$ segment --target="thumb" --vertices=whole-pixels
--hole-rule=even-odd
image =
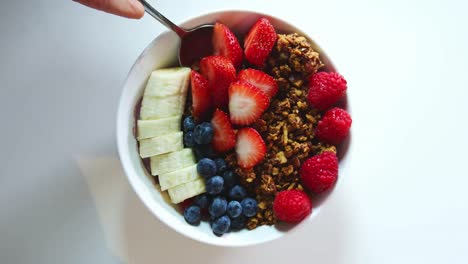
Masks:
[[[72,0],[87,6],[93,8],[109,13],[129,18],[140,19],[144,14],[144,8],[142,4],[137,0]]]

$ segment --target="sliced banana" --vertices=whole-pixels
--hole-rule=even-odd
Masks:
[[[205,192],[206,191],[205,184],[205,180],[201,178],[194,181],[179,185],[175,187],[168,189],[168,193],[170,198],[172,202],[176,204],[181,202],[187,199],[195,196]]]
[[[187,67],[179,67],[175,68],[160,69],[153,71],[147,83],[144,94],[144,97],[164,97],[172,95],[179,94],[186,95],[188,89],[191,69]]]
[[[167,134],[174,132],[177,132],[181,130],[181,116],[175,116],[156,120],[137,120],[137,132],[138,134],[137,139],[140,140],[159,136]]]
[[[158,176],[160,186],[163,191],[185,183],[193,181],[202,177],[197,173],[197,165],[195,164],[188,167],[171,172],[164,174],[159,175],[159,178]]]
[[[150,159],[151,175],[160,175],[178,170],[187,167],[191,165],[196,164],[196,160],[192,149],[186,148],[179,151],[169,153],[151,157]]]
[[[158,155],[180,150],[183,149],[183,132],[177,132],[173,133],[160,136],[147,139],[140,140],[140,147],[139,149],[141,158],[145,158]]]
[[[153,120],[175,116],[181,116],[184,111],[186,96],[178,94],[164,97],[143,97],[142,103],[140,111],[140,119],[145,120]]]

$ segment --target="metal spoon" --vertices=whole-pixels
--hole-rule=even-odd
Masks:
[[[213,47],[212,42],[212,37],[214,25],[204,24],[191,29],[183,29],[172,22],[164,16],[144,0],[138,0],[143,4],[145,11],[161,23],[174,32],[180,37],[181,43],[179,47],[178,58],[180,65],[190,67],[199,60],[204,57],[212,54]]]

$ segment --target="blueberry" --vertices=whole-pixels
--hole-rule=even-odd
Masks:
[[[231,222],[230,218],[228,216],[224,215],[214,221],[211,226],[214,234],[220,236],[227,232],[228,232],[229,228],[230,228]]]
[[[193,136],[193,132],[191,131],[184,133],[184,146],[190,148],[194,147],[195,145],[195,141]]]
[[[231,218],[235,218],[240,216],[242,212],[242,208],[241,204],[237,201],[230,201],[228,204],[227,208],[227,212],[228,214]]]
[[[183,121],[183,128],[184,132],[186,132],[193,131],[196,125],[194,120],[192,116],[187,116]]]
[[[186,221],[188,223],[192,225],[198,225],[200,222],[201,216],[200,211],[201,213],[200,207],[196,205],[191,205],[184,210],[184,218]]]
[[[211,142],[213,135],[213,128],[210,122],[204,122],[194,127],[194,138],[196,143],[201,145],[203,144],[207,144]]]
[[[235,186],[231,188],[228,194],[229,198],[233,200],[241,201],[243,199],[247,196],[247,192],[244,187],[243,187],[240,185],[235,185]]]
[[[213,176],[206,181],[206,190],[208,194],[213,195],[219,194],[223,189],[224,183],[224,181],[222,177],[220,176]]]
[[[232,187],[236,184],[237,184],[238,180],[238,176],[232,171],[225,171],[222,175],[222,176],[224,180],[224,184],[226,189],[228,189]]]
[[[200,160],[197,165],[197,172],[202,176],[206,178],[208,178],[214,176],[216,172],[216,165],[214,161],[208,158],[204,158]]]
[[[206,144],[202,145],[196,145],[195,148],[195,152],[197,156],[198,159],[207,158],[213,158],[215,157],[215,153],[211,145],[212,144]]]
[[[206,194],[202,194],[197,196],[194,198],[194,203],[199,206],[199,207],[203,209],[208,207],[209,202],[209,198]]]
[[[227,207],[227,202],[225,198],[223,197],[218,196],[213,199],[208,209],[210,216],[214,217],[218,217],[226,213]]]
[[[244,228],[246,220],[245,216],[241,215],[239,217],[233,218],[231,220],[231,230],[235,231],[242,230],[240,229]]]
[[[217,174],[220,175],[227,169],[227,166],[224,160],[225,159],[219,158],[217,158],[214,160],[217,166]]]
[[[257,202],[255,199],[251,198],[246,198],[241,201],[241,202],[243,214],[247,217],[251,217],[257,214]]]

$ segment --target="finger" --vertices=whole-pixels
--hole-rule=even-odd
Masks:
[[[106,12],[125,17],[137,19],[141,18],[144,14],[144,8],[142,4],[137,0],[73,0],[84,5]]]

